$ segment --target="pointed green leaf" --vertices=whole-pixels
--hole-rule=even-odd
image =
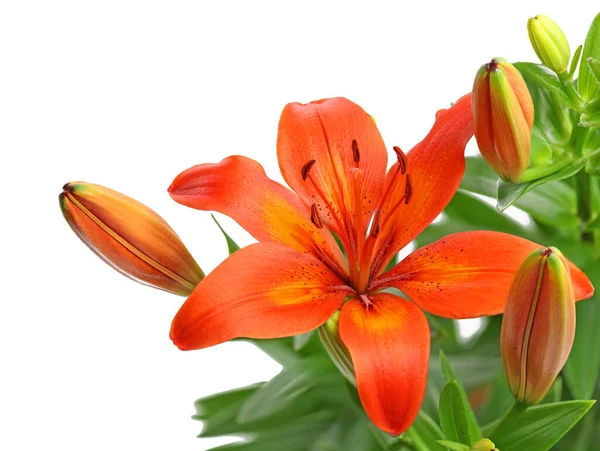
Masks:
[[[467,411],[468,407],[467,405],[468,401],[463,397],[461,390],[456,380],[451,380],[446,384],[441,393],[439,407],[440,421],[445,437],[453,441],[457,441],[469,446],[477,440],[473,438]]]
[[[295,351],[299,351],[304,348],[311,339],[315,333],[315,329],[306,333],[298,335],[293,337],[293,347]]]
[[[566,167],[555,173],[539,179],[528,182],[520,183],[514,183],[502,181],[498,181],[497,200],[499,209],[503,211],[514,203],[522,196],[529,191],[543,184],[553,181],[563,180],[574,175],[586,166],[586,159],[580,159],[574,161]]]
[[[442,392],[440,399],[440,416],[441,414],[441,400],[444,395],[444,390],[448,387],[448,383],[453,381],[458,390],[462,404],[462,408],[461,413],[466,419],[468,426],[467,430],[469,435],[466,441],[456,438],[456,440],[469,445],[481,438],[480,428],[473,411],[469,403],[467,395],[464,387],[457,378],[453,368],[448,359],[442,351],[440,351],[440,361],[442,372],[447,383]],[[454,387],[452,387],[446,396],[454,397],[456,391]],[[461,429],[459,432],[463,434],[465,429]],[[446,432],[442,422],[442,429]],[[446,434],[447,439],[451,437]]]
[[[564,104],[574,108],[578,107],[570,99],[563,87],[563,85],[555,73],[546,67],[545,66],[528,62],[517,62],[514,65],[521,74],[523,78],[537,84],[558,97]]]
[[[515,206],[530,214],[533,218],[542,223],[557,227],[573,228],[578,226],[579,220],[577,213],[576,195],[574,189],[562,181],[551,182],[542,189],[528,192],[515,202]],[[496,198],[498,177],[482,157],[467,157],[466,162],[466,170],[461,185],[462,189],[493,198]]]
[[[402,436],[404,440],[408,442],[415,451],[430,451],[433,447],[435,442],[444,439],[444,434],[440,428],[433,419],[422,410],[421,410],[412,425]]]
[[[590,57],[587,61],[589,67],[590,73],[594,76],[598,83],[600,83],[600,59],[598,59]]]
[[[521,414],[500,423],[490,438],[500,451],[547,451],[579,421],[593,405],[595,401],[567,401],[562,403],[543,404],[529,408]]]
[[[327,371],[331,368],[330,361],[323,359],[315,359],[309,364],[305,361],[301,361],[283,368],[281,372],[249,397],[238,413],[238,422],[247,423],[257,421],[265,417],[270,416],[291,405],[302,395],[315,386],[322,388],[340,382],[341,376],[337,373]]]
[[[229,253],[230,255],[234,253],[236,251],[240,249],[239,245],[228,235],[217,220],[213,214],[211,214],[211,216],[214,221],[217,225],[224,236],[226,240],[228,248]]]
[[[311,447],[327,429],[329,429],[336,419],[337,413],[330,411],[321,411],[310,416],[306,416],[295,421],[289,421],[288,423],[260,433],[256,435],[250,435],[251,441],[230,444],[211,449],[213,451],[305,451]]]
[[[575,340],[570,354],[563,371],[564,378],[573,396],[579,399],[591,399],[598,381],[600,370],[600,333],[598,333],[598,324],[600,324],[600,295],[594,295],[591,299],[578,302],[576,306],[576,325]],[[600,270],[597,263],[593,263],[582,268],[596,287],[600,287]]]
[[[469,451],[470,447],[461,443],[453,442],[455,441],[443,440],[438,440],[438,443],[445,447],[447,449],[453,451]]]
[[[583,49],[578,81],[578,87],[582,98],[587,101],[595,99],[600,92],[600,84],[593,75],[590,70],[587,59],[592,58],[600,60],[600,12],[594,19],[587,34]]]
[[[571,62],[570,67],[568,74],[568,79],[571,80],[574,78],[575,72],[577,68],[578,63],[579,63],[583,48],[583,45],[579,45],[575,52]]]

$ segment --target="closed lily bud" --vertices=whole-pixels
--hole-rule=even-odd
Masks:
[[[486,438],[482,438],[484,439],[481,439],[476,442],[471,446],[470,451],[499,451],[495,446],[495,444],[490,440]]]
[[[558,25],[549,18],[543,15],[538,15],[533,18],[530,18],[527,25],[530,41],[535,52],[543,64],[558,74],[566,72],[569,66],[570,54],[570,49],[569,44],[564,34]]]
[[[501,350],[505,371],[511,392],[519,402],[529,405],[538,404],[546,394],[564,365],[572,348],[575,332],[575,305],[573,288],[566,260],[556,248],[539,249],[526,258],[518,270],[511,285],[505,309],[501,332]]]
[[[80,182],[73,182],[65,185],[59,197],[60,206],[66,220],[76,234],[91,250],[112,267],[126,276],[141,283],[176,294],[184,296],[189,295],[204,276],[202,271],[182,242],[169,225],[155,212],[141,203],[118,192],[98,185]]]
[[[534,117],[534,108],[532,98],[522,77],[515,67],[504,59],[495,58],[480,68],[474,81],[472,106],[475,135],[481,154],[489,164],[503,180],[518,183],[529,163],[529,158]]]
[[[349,351],[341,339],[339,331],[339,323],[340,311],[336,311],[329,320],[318,329],[319,335],[324,346],[331,358],[333,362],[344,377],[353,384],[356,385],[356,379],[351,357]]]

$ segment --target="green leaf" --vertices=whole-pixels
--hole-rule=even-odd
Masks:
[[[549,92],[555,95],[566,105],[576,108],[577,106],[572,102],[563,88],[563,86],[556,74],[545,66],[528,62],[519,62],[514,64],[525,80],[529,80],[530,83],[534,83],[540,86]]]
[[[237,413],[251,395],[255,393],[262,385],[262,383],[221,393],[197,400],[195,403],[196,413],[192,418],[203,421],[203,429],[202,436],[211,437],[226,434],[229,427],[236,422]]]
[[[499,356],[470,354],[454,354],[449,357],[452,359],[452,367],[448,368],[450,364],[444,353],[443,359],[445,363],[438,362],[432,358],[430,362],[430,372],[437,372],[441,371],[444,377],[444,381],[441,384],[435,375],[434,377],[439,386],[443,386],[448,381],[455,378],[463,388],[465,386],[467,390],[471,390],[494,380],[501,369],[502,371],[502,362]]]
[[[575,340],[570,354],[563,371],[565,381],[574,397],[578,399],[591,399],[598,381],[600,373],[600,334],[598,330],[598,324],[600,324],[600,295],[595,295],[590,299],[577,302],[576,307],[576,325]],[[594,262],[582,267],[596,288],[600,286],[600,270],[598,263]]]
[[[469,451],[470,447],[461,443],[453,442],[455,441],[444,440],[440,440],[437,442],[446,448],[446,449],[454,451]]]
[[[490,438],[495,444],[497,448],[503,451],[547,451],[578,422],[593,405],[595,401],[567,401],[562,403],[545,404],[531,407],[521,414],[500,423]]]
[[[418,413],[417,417],[411,426],[402,436],[404,440],[408,442],[415,451],[428,451],[432,449],[434,443],[444,438],[443,432],[433,419],[422,410]]]
[[[244,338],[239,340],[250,342],[283,366],[291,365],[295,364],[300,357],[294,349],[294,341],[292,337],[284,337],[286,338],[272,339],[250,339]]]
[[[526,212],[539,222],[555,227],[574,228],[578,226],[576,195],[574,189],[563,182],[557,181],[546,185],[545,189],[527,192],[514,205]],[[498,177],[482,157],[467,157],[466,162],[466,170],[461,185],[462,189],[493,198],[496,198],[496,194]]]
[[[428,244],[449,234],[469,230],[493,230],[533,238],[535,231],[533,227],[529,230],[525,229],[522,225],[510,217],[501,213],[495,208],[472,194],[465,191],[459,190],[445,209],[441,220],[431,225],[417,237],[418,247]]]
[[[567,79],[572,80],[574,77],[577,66],[580,60],[581,55],[583,47],[583,45],[579,45],[574,53],[570,66]]]
[[[559,171],[546,177],[541,178],[533,181],[517,184],[503,181],[499,181],[497,194],[498,208],[503,211],[514,203],[522,196],[529,191],[543,184],[554,181],[562,180],[571,177],[585,167],[586,163],[586,159],[579,159],[573,161],[570,165]]]
[[[307,451],[335,421],[337,416],[336,412],[326,411],[322,411],[295,421],[290,422],[260,433],[256,435],[250,435],[251,441],[230,444],[211,449],[211,451]]]
[[[340,382],[341,376],[335,372],[329,372],[330,362],[324,359],[314,359],[310,361],[300,361],[295,364],[283,368],[281,372],[250,396],[240,410],[237,417],[239,422],[244,423],[254,422],[274,414],[294,404],[298,398],[314,387],[318,386],[322,389]]]
[[[445,437],[453,441],[457,441],[469,446],[477,440],[471,430],[470,422],[468,416],[468,400],[464,397],[460,387],[455,380],[451,380],[446,384],[441,393],[439,407],[439,412],[441,424]]]
[[[236,251],[240,249],[239,245],[227,234],[215,217],[212,213],[211,216],[214,221],[217,225],[221,231],[225,238],[227,243],[228,249],[230,255],[234,253]]]
[[[467,431],[468,429],[469,438],[464,441],[456,436],[456,439],[466,444],[471,444],[478,440],[481,436],[480,429],[471,406],[470,406],[466,392],[463,386],[457,378],[453,368],[448,359],[442,351],[440,351],[440,361],[442,372],[446,381],[446,385],[440,397],[440,418],[442,413],[441,406],[441,400],[444,396],[444,391],[450,382],[454,382],[447,395],[449,397],[454,398],[456,394],[456,388],[458,389],[458,393],[462,402],[462,410],[459,411],[460,415],[463,415],[468,425]],[[464,440],[463,434],[465,429],[459,429],[460,435]],[[442,422],[442,428],[446,434],[446,437],[449,438],[444,428]]]
[[[315,330],[313,330],[306,333],[298,335],[293,337],[293,347],[295,351],[299,351],[302,349],[309,343],[315,332]]]
[[[536,138],[540,138],[551,148],[553,159],[569,148],[569,139],[577,116],[572,108],[574,104],[565,92],[566,86],[561,86],[560,93],[556,88],[555,80],[550,83],[546,77],[543,81],[539,73],[539,67],[532,63],[516,63],[517,68],[522,64],[524,69],[521,73],[526,83],[535,106],[534,117],[534,126],[533,133]]]
[[[600,84],[593,75],[588,64],[588,59],[592,58],[600,60],[600,13],[594,19],[587,34],[583,49],[578,81],[578,88],[581,96],[584,100],[589,101],[595,99],[600,92]]]
[[[591,57],[587,59],[587,61],[590,72],[595,78],[598,83],[600,83],[600,59],[596,59],[596,58]]]

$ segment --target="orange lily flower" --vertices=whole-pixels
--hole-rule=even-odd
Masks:
[[[182,350],[205,348],[237,337],[274,338],[305,333],[320,326],[341,308],[339,327],[341,338],[352,356],[359,396],[369,417],[379,428],[396,435],[406,430],[417,416],[425,392],[430,348],[430,331],[423,310],[448,318],[468,318],[502,313],[512,279],[524,258],[541,245],[506,234],[487,231],[457,233],[415,251],[391,270],[383,272],[390,260],[434,220],[456,193],[465,168],[464,149],[473,133],[470,94],[449,109],[440,111],[430,133],[406,155],[395,146],[397,160],[386,174],[387,152],[373,119],[361,107],[342,97],[305,104],[287,104],[280,119],[277,147],[280,169],[291,190],[269,179],[260,164],[243,156],[231,156],[216,164],[200,164],[178,175],[168,190],[175,201],[196,209],[218,211],[233,218],[259,241],[232,254],[200,283],[181,308],[172,322],[171,339]],[[584,273],[572,265],[571,270],[577,299],[591,296],[593,289]],[[381,290],[391,286],[403,291],[412,301]],[[343,256],[333,234],[340,238],[347,255]]]

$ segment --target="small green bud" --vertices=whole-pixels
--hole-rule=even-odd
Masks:
[[[470,449],[470,451],[499,451],[495,446],[495,444],[490,440],[486,438],[483,438],[474,443]]]
[[[331,358],[333,362],[345,378],[354,385],[356,385],[356,379],[352,360],[349,351],[342,341],[339,332],[339,323],[340,311],[336,311],[329,320],[318,329],[319,336],[324,346]]]
[[[535,52],[543,64],[558,74],[561,74],[567,71],[570,58],[570,49],[569,44],[564,34],[558,25],[548,17],[542,15],[538,15],[529,19],[527,24],[530,41]]]

